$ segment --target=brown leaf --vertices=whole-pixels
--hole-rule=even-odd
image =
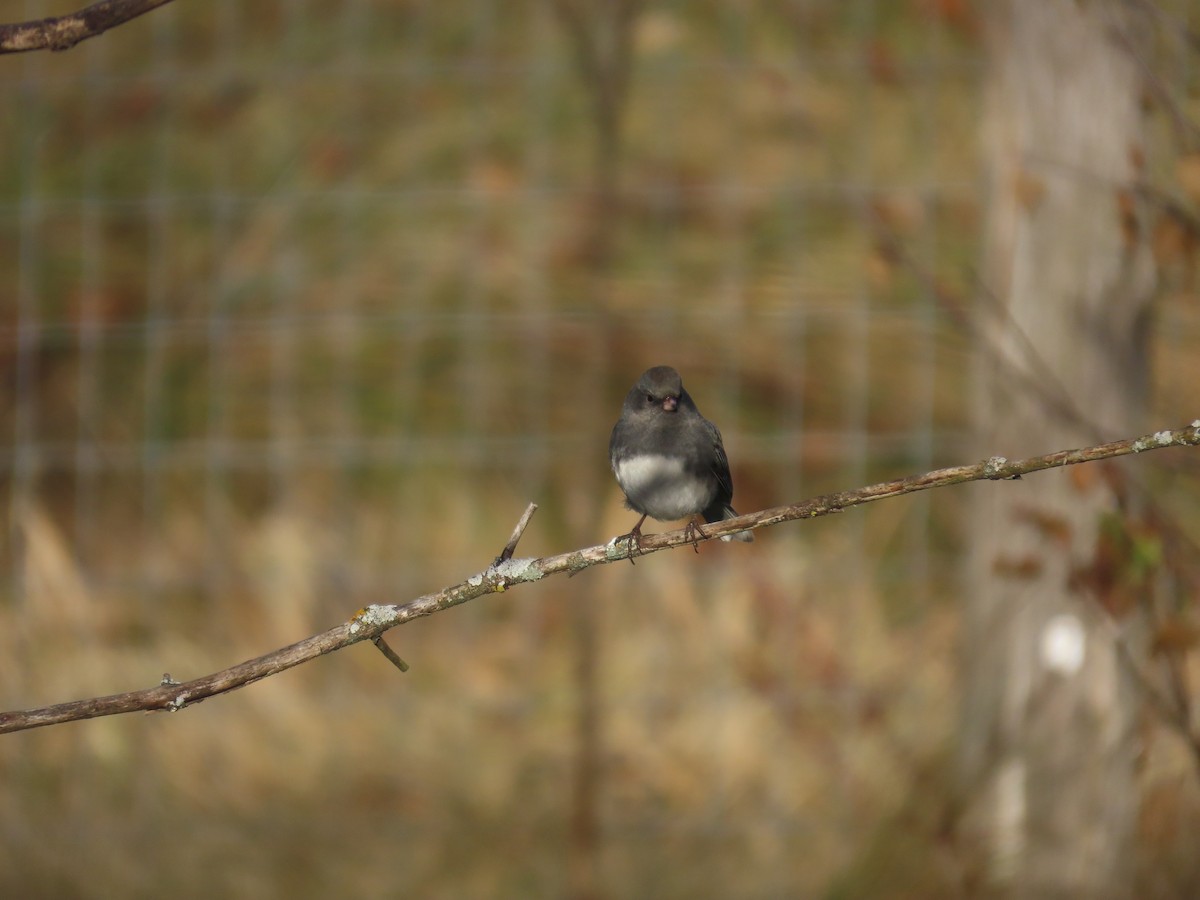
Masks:
[[[888,44],[879,39],[868,42],[866,50],[867,54],[867,67],[876,82],[886,84],[896,84],[900,82],[900,70],[895,54]]]
[[[940,20],[942,24],[955,29],[971,37],[975,37],[980,29],[979,17],[975,9],[975,5],[968,0],[920,0],[921,11],[927,16]]]
[[[1200,627],[1180,616],[1174,616],[1164,620],[1155,631],[1151,646],[1153,653],[1185,653],[1200,644]]]
[[[1132,191],[1125,189],[1121,189],[1116,192],[1116,197],[1119,219],[1122,235],[1127,246],[1132,247],[1138,243],[1140,235],[1140,227],[1136,197]]]
[[[1158,530],[1150,523],[1128,519],[1117,513],[1109,513],[1101,519],[1092,559],[1087,564],[1074,568],[1069,579],[1070,588],[1090,593],[1102,607],[1117,617],[1127,614],[1151,596],[1154,579],[1162,564],[1162,546]]]
[[[867,261],[867,275],[874,290],[881,293],[888,291],[893,287],[896,275],[896,270],[894,254],[890,254],[883,248],[875,247],[869,255]]]
[[[1180,157],[1176,164],[1176,176],[1182,189],[1193,204],[1200,205],[1200,152],[1191,152]]]
[[[1188,230],[1182,220],[1171,212],[1167,211],[1159,217],[1153,232],[1151,245],[1156,263],[1161,267],[1181,262],[1188,247],[1189,239]]]
[[[1023,580],[1030,580],[1040,575],[1044,569],[1044,563],[1042,559],[1033,555],[1028,555],[1021,557],[1000,556],[996,558],[992,566],[994,574],[1004,577]]]
[[[1146,160],[1144,148],[1139,144],[1131,144],[1129,148],[1129,161],[1133,168],[1139,173],[1144,172]]]
[[[1146,846],[1158,848],[1177,846],[1190,846],[1181,841],[1190,841],[1188,824],[1190,817],[1194,814],[1188,793],[1180,790],[1174,779],[1164,778],[1155,783],[1151,778],[1139,797],[1138,821],[1138,839],[1147,841]]]
[[[512,165],[493,159],[483,159],[475,162],[467,173],[472,188],[486,195],[497,197],[510,194],[519,187],[520,181],[519,173]]]
[[[872,213],[885,225],[896,232],[910,234],[924,227],[925,211],[924,206],[919,195],[910,193],[894,193],[887,195],[876,195],[871,202]]]
[[[1028,506],[1019,506],[1014,509],[1014,517],[1018,522],[1032,526],[1043,536],[1064,547],[1069,545],[1073,532],[1070,524],[1065,517],[1036,507]]]
[[[1034,211],[1041,203],[1046,192],[1046,187],[1044,181],[1023,169],[1016,174],[1013,184],[1014,193],[1018,202],[1022,208],[1028,212]]]
[[[1072,485],[1079,493],[1084,494],[1095,488],[1100,479],[1099,466],[1081,465],[1068,468],[1068,478]]]

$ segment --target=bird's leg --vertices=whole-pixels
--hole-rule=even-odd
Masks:
[[[689,520],[684,530],[685,537],[691,541],[694,551],[699,554],[698,541],[707,538],[702,528],[694,518]]]
[[[620,536],[615,540],[628,542],[630,551],[629,560],[631,564],[635,564],[633,556],[641,553],[641,540],[642,536],[641,527],[647,517],[647,514],[643,514],[634,527],[629,533]]]

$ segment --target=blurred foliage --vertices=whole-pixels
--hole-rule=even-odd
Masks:
[[[704,412],[722,425],[744,511],[964,460],[969,342],[926,282],[878,251],[878,235],[896,236],[951,295],[971,299],[983,196],[977,157],[982,41],[974,5],[960,1],[649,4],[637,20],[612,260],[599,268],[588,252],[593,129],[587,92],[547,3],[457,4],[364,0],[325,7],[281,0],[181,0],[65,54],[0,57],[0,265],[8,299],[0,305],[0,502],[9,513],[0,564],[0,700],[9,709],[195,677],[332,625],[368,602],[398,602],[464,577],[490,562],[529,499],[543,505],[519,551],[537,555],[604,540],[632,524],[607,470],[606,439],[626,388],[648,364],[676,364]],[[752,549],[711,545],[480,601],[404,628],[389,639],[414,668],[404,677],[362,647],[178,714],[102,720],[9,736],[0,741],[0,894],[7,896],[543,896],[567,891],[578,697],[576,606],[593,605],[601,713],[597,890],[612,897],[955,896],[972,884],[973,850],[951,837],[960,497],[945,491],[765,534]],[[1170,426],[1193,416],[1197,317],[1186,226],[1159,241],[1170,270],[1154,402]],[[1182,850],[1198,806],[1169,746],[1148,740],[1147,884],[1197,884],[1194,860]],[[1174,191],[1169,149],[1147,160],[1148,172]],[[27,2],[28,16],[64,11]]]

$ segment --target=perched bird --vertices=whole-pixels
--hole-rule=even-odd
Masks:
[[[674,368],[659,365],[646,371],[626,396],[620,417],[612,430],[609,449],[612,468],[630,509],[642,515],[626,538],[640,548],[641,527],[647,517],[666,522],[700,514],[708,524],[737,516],[731,505],[732,480],[719,429],[701,415]],[[722,540],[753,541],[749,531],[722,536]],[[687,530],[704,535],[703,529],[691,520]]]

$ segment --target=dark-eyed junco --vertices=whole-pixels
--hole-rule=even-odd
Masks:
[[[700,514],[708,524],[737,516],[731,505],[732,480],[719,429],[700,414],[674,367],[659,366],[647,370],[627,394],[620,417],[613,429],[609,444],[611,465],[630,508],[642,516],[627,537],[636,546],[640,544],[641,527],[647,517],[666,522]],[[722,540],[753,541],[750,531],[722,536]],[[693,521],[689,521],[688,530],[703,532]]]

